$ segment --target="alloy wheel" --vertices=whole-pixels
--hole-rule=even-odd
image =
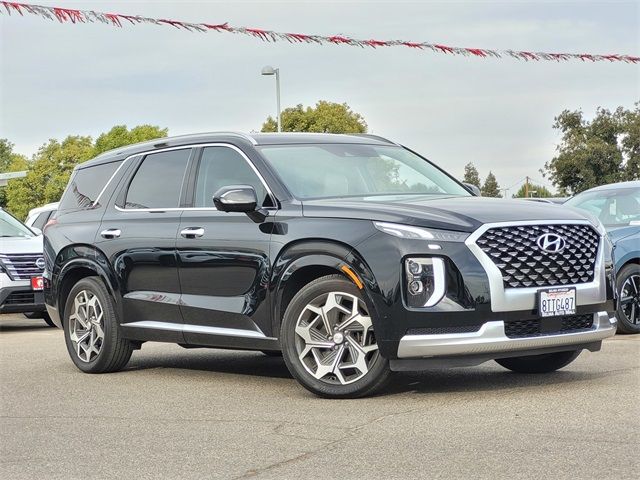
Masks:
[[[379,355],[371,319],[363,301],[354,295],[342,292],[332,292],[318,296],[305,306],[298,318],[295,329],[296,337],[295,345],[298,358],[308,373],[317,379],[331,384],[346,385],[355,382],[366,375]]]
[[[625,316],[629,323],[636,325],[640,324],[640,275],[630,275],[623,284],[620,291],[620,297],[621,311]]]
[[[81,290],[74,299],[73,311],[69,317],[69,327],[70,339],[78,358],[84,362],[91,362],[99,354],[103,346],[104,338],[103,309],[98,297],[88,290]]]

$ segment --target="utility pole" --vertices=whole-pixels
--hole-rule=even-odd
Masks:
[[[530,177],[526,176],[525,183],[525,193],[524,197],[527,198],[529,198],[529,178]]]
[[[503,198],[507,198],[507,193],[509,189],[507,188],[501,188],[500,191],[503,192]]]

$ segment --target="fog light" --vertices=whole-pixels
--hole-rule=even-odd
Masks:
[[[443,259],[438,257],[423,257],[421,258],[413,258],[405,260],[405,267],[406,293],[407,291],[406,300],[409,307],[417,308],[430,307],[434,306],[444,297],[446,288],[445,264]]]

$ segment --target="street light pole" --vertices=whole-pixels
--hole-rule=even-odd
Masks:
[[[276,83],[276,89],[277,111],[277,131],[281,133],[281,114],[280,91],[280,81],[279,68],[274,68],[271,66],[265,66],[262,70],[262,75],[275,75]]]
[[[279,68],[275,68],[276,86],[277,108],[277,131],[281,133],[281,114],[280,85],[280,81]]]

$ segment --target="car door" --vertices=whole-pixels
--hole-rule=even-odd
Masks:
[[[180,288],[177,265],[176,240],[182,210],[180,207],[192,148],[179,148],[146,155],[139,159],[128,180],[124,180],[114,204],[106,211],[96,238],[96,246],[104,252],[121,288],[122,323],[131,339],[141,335],[148,340],[182,342],[182,318],[179,306]]]
[[[180,283],[182,288],[181,309],[185,324],[184,331],[185,341],[192,344],[226,346],[243,346],[245,341],[255,342],[269,334],[270,324],[266,296],[270,267],[268,251],[270,236],[269,229],[261,228],[265,224],[254,223],[245,213],[227,213],[216,210],[213,204],[213,195],[220,187],[232,185],[252,185],[256,191],[260,203],[273,201],[266,185],[246,156],[235,146],[220,144],[200,148],[194,171],[191,196],[192,208],[185,209],[181,218],[177,244]]]

